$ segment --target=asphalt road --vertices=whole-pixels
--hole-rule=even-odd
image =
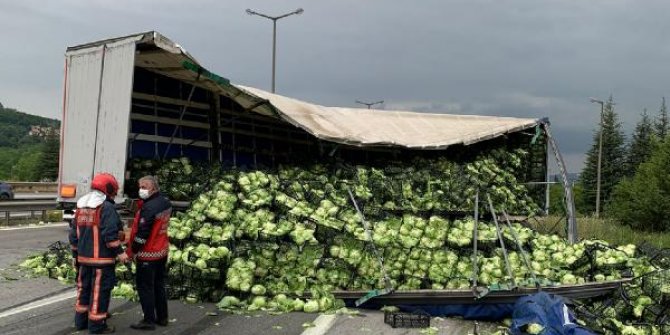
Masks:
[[[18,269],[17,264],[28,256],[46,250],[49,244],[59,240],[66,241],[67,226],[61,224],[24,228],[0,229],[0,334],[12,335],[17,334],[83,334],[87,332],[76,332],[73,326],[74,287],[61,284],[56,280],[45,278],[33,278]],[[213,304],[186,304],[180,301],[169,301],[170,325],[149,333],[158,334],[237,334],[244,335],[261,334],[265,335],[300,334],[310,335],[389,334],[397,335],[422,334],[420,329],[394,329],[383,323],[383,313],[378,311],[362,310],[359,315],[323,315],[300,313],[273,315],[262,312],[237,315],[218,311]],[[128,326],[142,318],[139,303],[114,299],[111,305],[112,319],[108,322],[117,328],[117,334],[147,334],[133,330]],[[452,335],[470,334],[474,329],[474,322],[456,319],[433,318],[430,323],[437,331],[433,334]],[[479,323],[480,334],[489,334],[497,326],[489,323]],[[302,324],[314,322],[314,327],[305,328]]]
[[[67,226],[61,225],[31,229],[0,230],[0,311],[16,306],[41,297],[61,291],[66,287],[59,282],[48,278],[31,278],[27,273],[19,271],[15,265],[30,255],[45,251],[50,243],[60,240],[67,240]]]

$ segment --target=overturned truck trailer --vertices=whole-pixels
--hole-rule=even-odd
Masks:
[[[116,200],[119,204],[132,193],[131,160],[136,158],[165,159],[184,156],[196,161],[216,162],[229,167],[273,167],[283,163],[308,160],[317,161],[335,158],[357,163],[375,161],[472,154],[492,145],[526,149],[531,154],[519,173],[521,180],[531,183],[541,183],[547,181],[548,149],[552,149],[563,173],[562,158],[551,135],[548,120],[485,116],[434,114],[321,106],[257,89],[233,84],[227,79],[208,71],[180,46],[155,31],[94,42],[68,48],[66,54],[58,193],[58,203],[71,216],[77,199],[88,191],[93,174],[100,172],[112,173],[119,180],[122,191]],[[572,241],[576,238],[571,190],[563,172],[567,198],[569,236]],[[534,188],[534,195],[539,204],[545,203],[546,186]]]

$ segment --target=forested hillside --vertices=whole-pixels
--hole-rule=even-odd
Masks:
[[[10,108],[6,108],[0,103],[0,180],[25,181],[55,180],[57,176],[59,144],[59,137],[56,131],[60,128],[60,121],[29,114]]]

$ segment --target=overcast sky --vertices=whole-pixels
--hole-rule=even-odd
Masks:
[[[272,21],[245,14],[246,7],[275,16],[302,7],[305,13],[278,21],[277,93],[328,106],[356,106],[355,100],[372,101],[385,100],[385,109],[524,117],[549,117],[571,172],[579,172],[599,118],[599,106],[588,102],[590,96],[606,99],[611,93],[626,131],[630,132],[644,107],[655,115],[663,96],[668,96],[670,76],[670,0],[541,0],[383,1],[379,0],[225,1],[118,0],[114,1],[70,0],[48,1],[0,0],[0,103],[26,112],[61,119],[64,52],[67,46],[154,29],[181,45],[206,67],[236,83],[270,90]]]

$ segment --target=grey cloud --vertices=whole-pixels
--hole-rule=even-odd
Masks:
[[[662,96],[666,95],[670,76],[668,32],[670,24],[665,15],[670,9],[668,1],[601,0],[579,1],[493,0],[394,2],[377,0],[273,1],[113,1],[67,1],[52,2],[32,0],[0,4],[0,42],[4,49],[0,56],[0,100],[5,105],[52,117],[60,116],[63,57],[66,46],[104,38],[155,29],[181,44],[208,68],[237,83],[270,89],[271,21],[244,14],[247,7],[275,15],[303,6],[305,14],[279,21],[277,83],[278,93],[321,104],[335,106],[356,106],[355,100],[385,100],[385,108],[423,111],[527,117],[549,117],[572,171],[579,171],[598,119],[598,106],[588,103],[589,95],[605,99],[613,93],[622,120],[629,132],[644,107],[655,114]]]

